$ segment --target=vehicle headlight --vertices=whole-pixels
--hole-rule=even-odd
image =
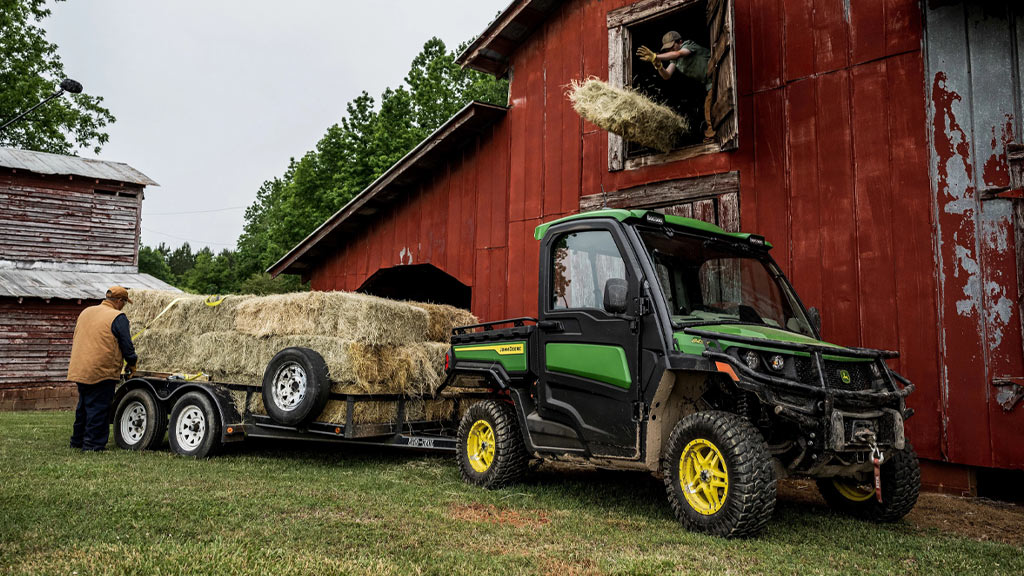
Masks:
[[[751,351],[747,351],[744,356],[744,360],[748,368],[752,370],[756,370],[759,366],[760,360],[758,356],[755,352]]]
[[[785,360],[783,356],[779,355],[773,355],[770,359],[769,364],[770,368],[776,372],[784,370],[785,365]]]

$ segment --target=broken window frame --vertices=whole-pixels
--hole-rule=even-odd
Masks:
[[[702,155],[732,150],[738,147],[738,124],[734,35],[734,0],[706,0],[708,25],[711,37],[712,95],[712,121],[716,130],[715,142],[695,144],[665,153],[654,153],[627,159],[627,143],[618,135],[608,132],[608,171],[628,170],[678,161]],[[615,87],[628,88],[631,81],[634,48],[629,27],[663,17],[691,7],[704,0],[642,0],[633,4],[611,11],[607,15],[609,58],[609,84]]]

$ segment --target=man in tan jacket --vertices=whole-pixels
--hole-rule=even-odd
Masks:
[[[123,364],[127,363],[127,377],[132,377],[138,360],[131,339],[129,321],[121,310],[131,301],[125,288],[120,286],[112,286],[106,293],[105,301],[85,309],[79,316],[75,329],[67,379],[77,383],[79,398],[73,432],[70,442],[71,447],[85,451],[103,451],[109,437],[109,411],[113,399],[115,386],[119,382]]]

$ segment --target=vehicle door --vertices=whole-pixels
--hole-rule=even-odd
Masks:
[[[570,223],[549,230],[542,246],[544,273],[539,308],[545,321],[539,333],[541,368],[538,383],[537,405],[540,416],[573,426],[592,454],[621,457],[638,456],[638,426],[633,417],[633,405],[638,397],[639,360],[636,309],[639,292],[638,264],[617,222]],[[613,313],[605,309],[605,292],[610,281],[621,291],[625,280],[627,306],[624,313]]]

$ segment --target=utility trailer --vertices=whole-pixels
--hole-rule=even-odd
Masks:
[[[408,409],[412,403],[435,399],[437,396],[414,396],[398,394],[351,394],[329,393],[325,399],[343,402],[345,406],[345,423],[319,421],[315,418],[295,423],[286,423],[269,415],[251,412],[253,397],[263,394],[265,387],[239,384],[192,380],[167,374],[141,373],[121,384],[115,395],[113,421],[115,441],[120,448],[130,450],[149,450],[159,448],[166,432],[171,450],[181,455],[200,458],[213,455],[225,444],[241,442],[249,438],[269,438],[402,447],[447,452],[455,452],[458,419],[436,420],[410,419]],[[359,405],[369,402],[395,404],[394,416],[384,422],[351,424]],[[468,391],[445,399],[455,402],[454,415],[461,413],[459,405],[494,395],[481,391]],[[264,378],[271,382],[284,370],[302,370],[304,377],[309,378],[304,368],[296,364],[284,364]],[[240,412],[235,396],[244,398]],[[312,387],[307,379],[304,394]],[[274,402],[272,391],[266,402]]]

